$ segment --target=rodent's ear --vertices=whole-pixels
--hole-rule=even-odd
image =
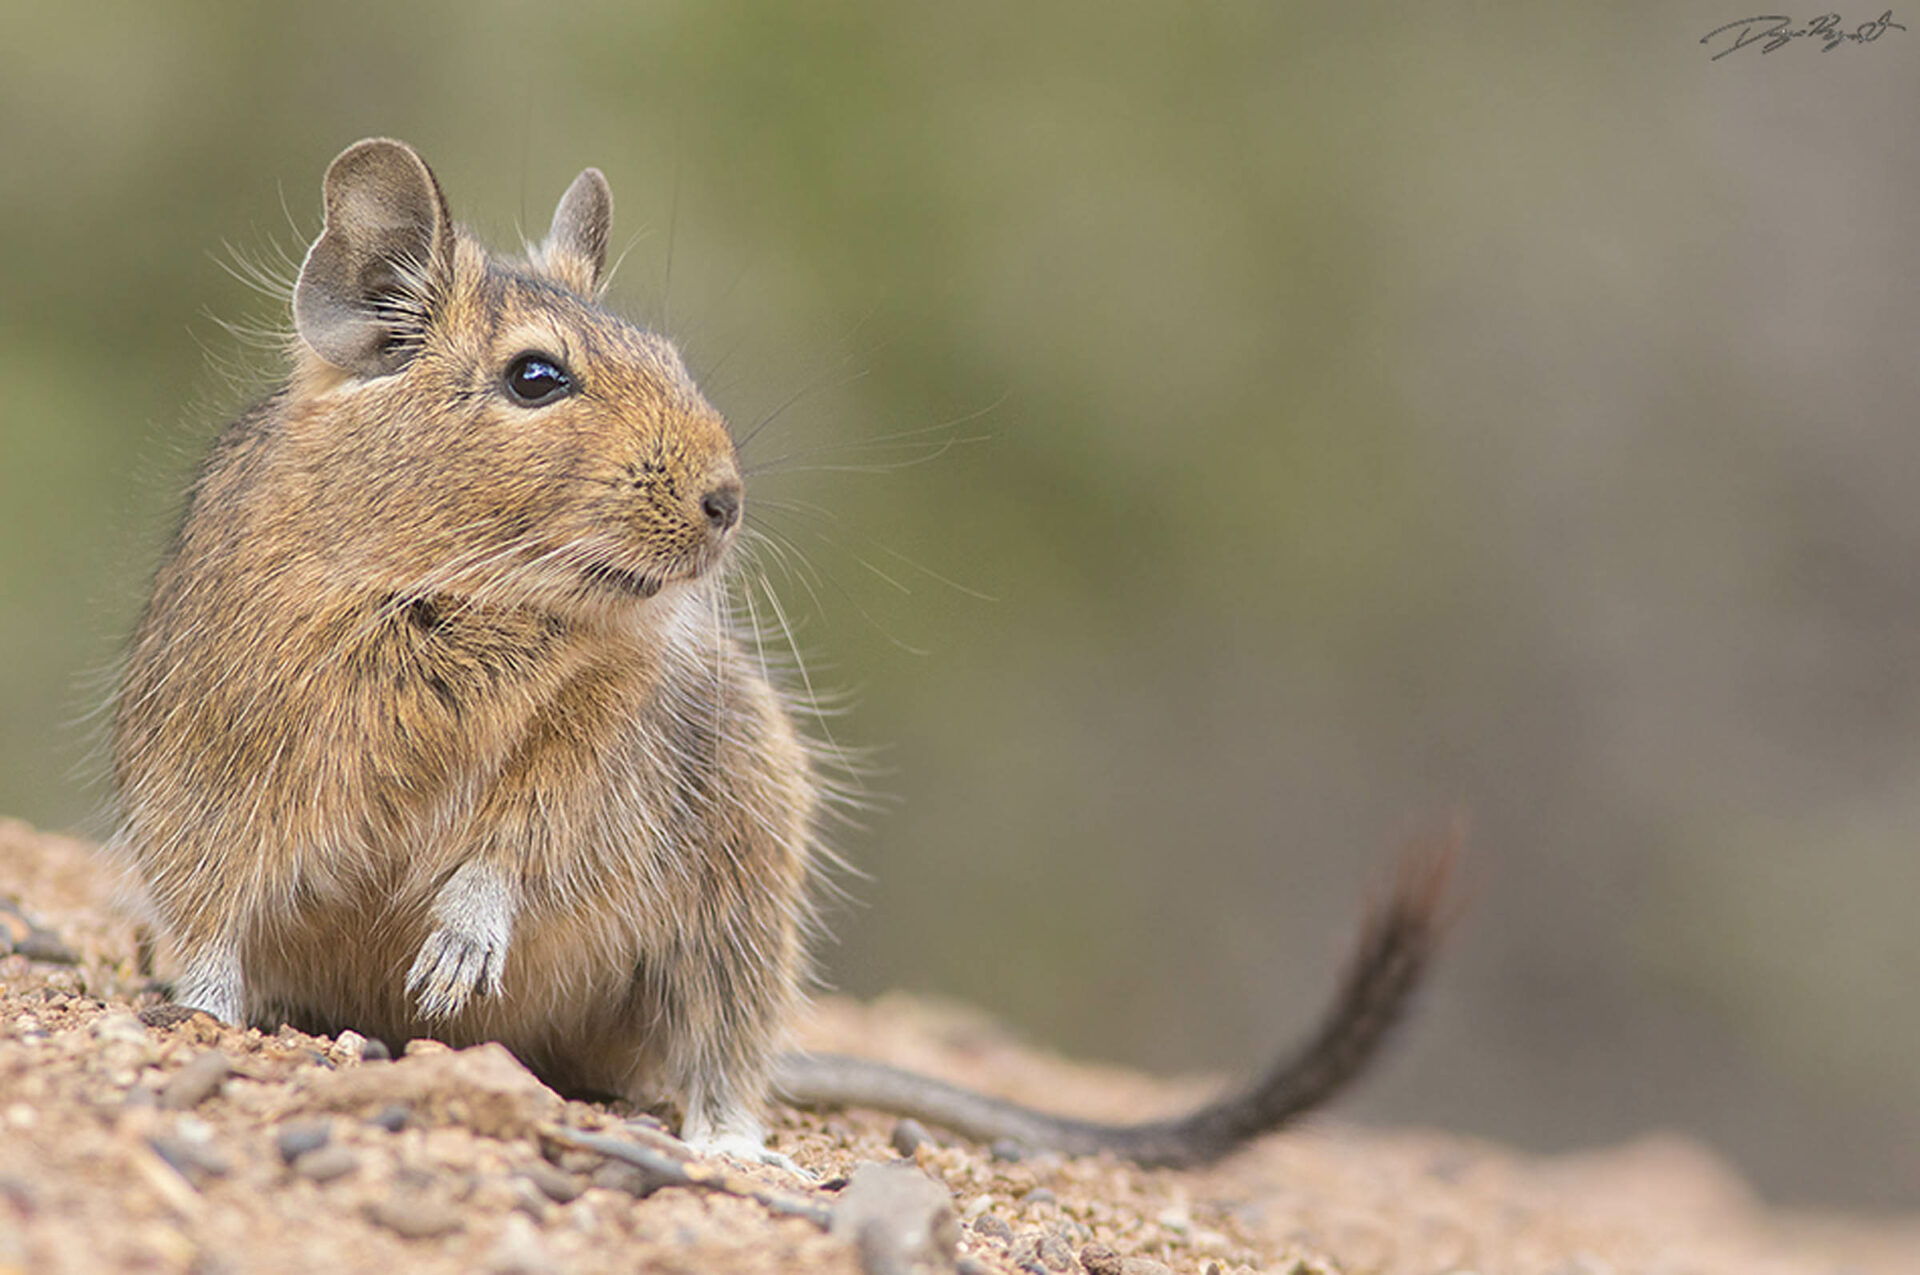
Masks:
[[[585,297],[594,294],[604,271],[612,218],[612,195],[604,175],[596,168],[587,168],[571,183],[557,206],[547,238],[537,252],[542,269]]]
[[[422,342],[435,299],[451,278],[454,232],[443,194],[430,168],[410,146],[390,139],[366,139],[346,149],[330,164],[323,183],[325,228],[307,254],[294,291],[293,314],[298,335],[326,361],[361,376],[381,376],[401,369]]]

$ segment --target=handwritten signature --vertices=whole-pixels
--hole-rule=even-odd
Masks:
[[[1718,60],[1750,45],[1759,44],[1761,54],[1770,53],[1798,39],[1811,38],[1822,43],[1822,52],[1830,51],[1848,42],[1863,44],[1876,41],[1889,30],[1907,31],[1906,25],[1892,21],[1893,16],[1891,8],[1876,19],[1861,23],[1851,31],[1842,29],[1840,16],[1831,12],[1809,20],[1804,26],[1794,27],[1794,19],[1775,15],[1754,17],[1725,24],[1700,39],[1703,45],[1731,32],[1734,41],[1709,60]]]

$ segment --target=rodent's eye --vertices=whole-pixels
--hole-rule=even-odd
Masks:
[[[528,352],[518,356],[507,366],[503,382],[516,403],[529,407],[545,405],[571,393],[574,387],[572,377],[558,360],[538,352]]]

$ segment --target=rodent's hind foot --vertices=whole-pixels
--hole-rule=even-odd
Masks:
[[[407,975],[407,989],[415,998],[421,1015],[436,1020],[449,1018],[461,1011],[476,991],[487,996],[501,991],[505,942],[495,943],[488,936],[444,928],[431,932]]]
[[[779,1168],[807,1180],[812,1180],[816,1175],[799,1165],[786,1155],[768,1148],[761,1137],[742,1133],[727,1134],[723,1133],[696,1140],[687,1139],[687,1144],[699,1159],[720,1157],[749,1165],[761,1165]]]
[[[695,1116],[684,1122],[680,1138],[698,1158],[722,1157],[742,1164],[773,1166],[810,1180],[815,1176],[797,1164],[790,1157],[766,1147],[765,1133],[758,1120],[744,1117],[713,1122]]]

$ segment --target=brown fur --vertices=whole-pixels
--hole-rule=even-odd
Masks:
[[[719,571],[730,539],[702,513],[703,495],[740,484],[731,440],[669,344],[602,311],[592,298],[606,244],[605,203],[577,182],[530,262],[500,261],[450,223],[364,242],[392,207],[444,219],[437,186],[409,149],[375,141],[348,150],[328,173],[328,230],[309,257],[295,301],[303,339],[288,385],[227,429],[203,469],[133,645],[115,723],[116,766],[125,817],[120,837],[188,971],[230,949],[242,974],[238,1006],[202,1005],[270,1024],[283,1014],[399,1039],[499,1040],[559,1081],[604,1092],[672,1096],[696,1129],[749,1132],[805,968],[800,937],[818,801],[807,752],[779,696],[731,634]],[[449,1017],[423,1014],[407,977],[435,925],[434,904],[458,867],[477,860],[498,869],[515,911],[496,993],[479,988]],[[503,367],[530,349],[553,355],[576,376],[577,392],[543,408],[520,407],[502,389]],[[333,353],[361,364],[346,370],[314,352],[310,324]],[[354,240],[345,266],[326,258],[342,232]]]

